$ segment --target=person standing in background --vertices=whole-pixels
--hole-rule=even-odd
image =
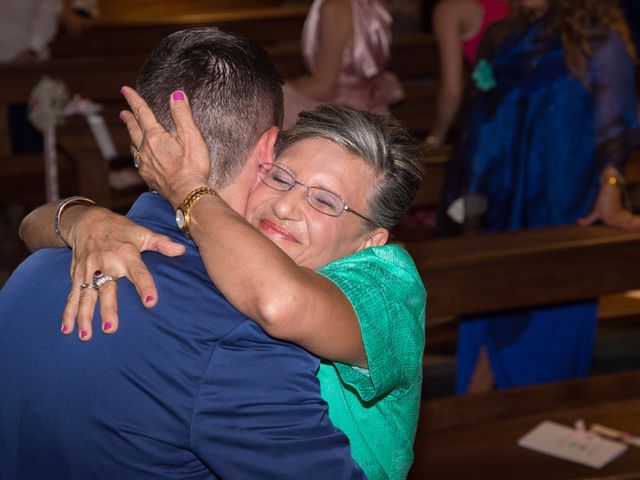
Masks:
[[[432,18],[434,34],[438,45],[440,64],[440,75],[438,87],[436,119],[425,142],[427,147],[432,148],[446,143],[446,137],[453,123],[462,101],[464,86],[464,62],[471,66],[475,64],[480,41],[491,24],[507,17],[509,12],[509,0],[441,0],[434,9]]]
[[[396,76],[386,69],[390,59],[392,17],[386,0],[314,0],[305,22],[302,38],[302,52],[309,74],[288,81],[283,88],[285,105],[284,128],[292,127],[301,111],[309,110],[322,103],[342,104],[381,114],[388,114],[388,106],[403,99],[402,87]]]
[[[608,225],[627,230],[640,229],[640,219],[624,208],[623,164],[640,140],[633,67],[635,55],[626,23],[617,3],[598,0],[516,0],[512,2],[513,17],[492,26],[482,44],[473,76],[473,97],[459,140],[454,147],[450,162],[454,175],[447,177],[442,205],[450,213],[460,206],[456,221],[469,225],[480,212],[471,210],[472,200],[482,199],[485,206],[481,220],[483,232],[497,232],[566,224],[589,224],[598,220]],[[583,377],[590,373],[597,329],[597,301],[593,301],[511,311],[506,313],[467,318],[460,323],[457,356],[457,393],[462,394]]]
[[[72,33],[78,33],[89,26],[92,20],[98,13],[98,5],[96,0],[3,0],[3,11],[0,17],[0,62],[46,60],[49,56],[49,44],[55,37],[60,25]]]

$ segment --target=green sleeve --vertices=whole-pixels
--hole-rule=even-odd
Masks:
[[[368,372],[346,364],[334,362],[342,381],[355,389],[363,401],[370,401],[396,390],[400,393],[421,380],[424,343],[424,325],[426,294],[424,287],[414,264],[408,253],[396,245],[368,248],[350,256],[338,260],[320,269],[319,273],[334,282],[349,299],[358,317],[368,362]]]

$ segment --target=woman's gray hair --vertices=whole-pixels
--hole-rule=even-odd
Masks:
[[[391,116],[380,115],[345,106],[329,105],[321,105],[313,110],[301,113],[295,126],[279,135],[275,148],[276,157],[299,141],[314,138],[322,138],[332,141],[359,157],[374,170],[377,176],[377,182],[367,201],[369,211],[367,216],[375,226],[390,229],[397,225],[404,214],[411,206],[422,180],[423,166],[421,159],[421,151],[405,127]]]

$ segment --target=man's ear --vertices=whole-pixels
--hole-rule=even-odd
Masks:
[[[363,249],[375,246],[381,246],[386,244],[389,238],[389,232],[387,229],[379,227],[372,231],[365,234],[363,242],[358,250],[363,250]]]
[[[275,145],[279,132],[278,127],[272,126],[262,135],[258,142],[261,148],[260,148],[258,153],[259,161],[258,163],[266,163],[273,162],[275,153],[274,154]]]
[[[253,164],[251,166],[255,172],[255,178],[254,187],[259,182],[258,169],[258,165],[261,163],[270,163],[274,161],[274,151],[275,143],[277,139],[279,131],[278,127],[273,126],[263,133],[256,144],[253,155],[251,155],[250,160]]]

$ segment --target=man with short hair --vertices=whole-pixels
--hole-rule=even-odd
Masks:
[[[134,286],[123,278],[118,288],[119,315],[128,320],[119,327],[126,331],[114,336],[96,335],[89,344],[58,332],[69,287],[70,250],[39,250],[20,265],[0,293],[0,323],[4,331],[0,344],[0,479],[83,479],[210,478],[243,479],[294,478],[317,479],[365,478],[351,457],[348,441],[329,421],[316,376],[318,360],[299,347],[270,338],[252,321],[233,308],[210,281],[193,242],[176,230],[173,208],[157,194],[145,193],[135,202],[128,217],[185,245],[186,253],[177,259],[147,252],[144,261],[153,275],[162,301],[150,310],[141,305]],[[138,88],[164,127],[172,128],[168,99],[172,91],[181,90],[188,94],[195,118],[213,156],[210,183],[221,197],[238,212],[244,212],[248,194],[255,180],[257,162],[271,161],[282,110],[281,81],[263,50],[235,36],[211,27],[177,32],[164,39],[148,59],[139,77]],[[100,271],[89,281],[107,277]]]

